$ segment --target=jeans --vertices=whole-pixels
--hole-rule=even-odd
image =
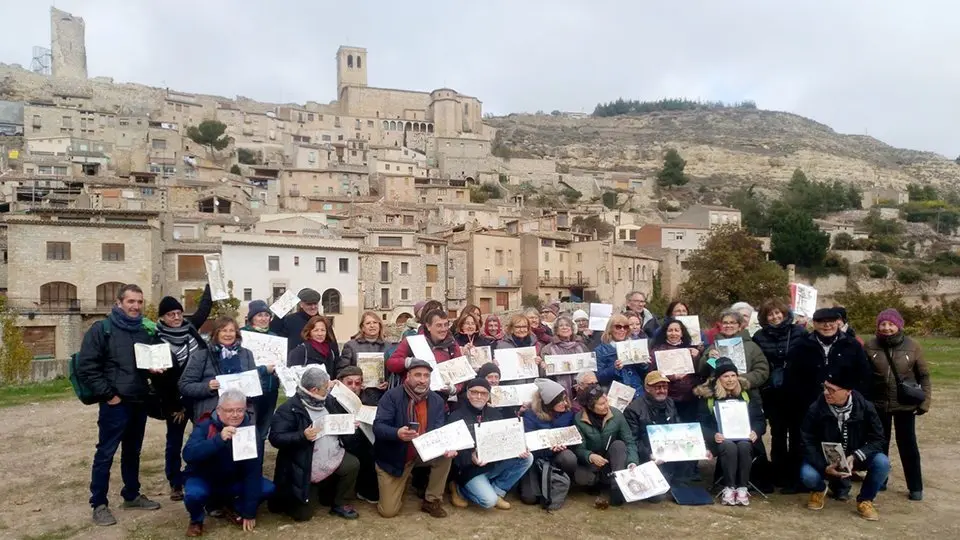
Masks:
[[[183,475],[181,458],[185,429],[188,421],[185,417],[182,423],[178,423],[168,416],[166,422],[165,470],[165,474],[171,488],[183,488]]]
[[[872,501],[876,498],[881,486],[886,482],[890,469],[889,459],[885,454],[879,453],[874,455],[866,467],[867,475],[862,484],[861,489],[856,502]],[[823,492],[827,487],[822,474],[806,462],[801,466],[801,482],[810,490]],[[831,489],[836,492],[841,492],[846,489],[845,483],[849,483],[849,478],[845,482],[840,479],[830,479]]]
[[[224,504],[232,504],[233,500],[241,496],[243,492],[243,482],[233,482],[229,484],[212,484],[206,479],[199,477],[192,477],[187,479],[184,488],[184,503],[189,514],[191,523],[203,523],[206,508],[214,509]],[[269,479],[261,478],[261,495],[259,503],[270,498],[275,493],[275,486]]]
[[[130,501],[136,498],[140,492],[139,472],[140,456],[147,418],[146,409],[141,404],[122,401],[118,404],[111,406],[102,401],[99,405],[98,429],[98,440],[92,466],[90,490],[91,496],[89,501],[92,507],[108,504],[108,498],[110,471],[115,453],[121,445],[121,475],[123,483],[121,494],[124,500]]]
[[[923,485],[921,467],[921,460],[916,435],[916,414],[911,411],[890,413],[878,410],[883,427],[886,441],[885,452],[888,456],[892,433],[895,429],[897,446],[907,485],[909,491],[923,491]]]
[[[728,488],[748,487],[750,479],[752,460],[753,443],[746,440],[733,441],[725,440],[716,446],[717,462],[721,469],[722,485]]]
[[[524,458],[513,458],[491,464],[489,470],[473,478],[458,488],[462,495],[468,500],[484,508],[493,508],[499,498],[501,498],[513,487],[532,465],[533,459],[531,454]]]

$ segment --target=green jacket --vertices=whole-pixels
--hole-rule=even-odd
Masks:
[[[607,440],[612,437],[612,441],[620,440],[624,442],[627,448],[627,464],[640,464],[635,438],[623,414],[611,406],[610,412],[605,418],[602,428],[598,430],[588,419],[586,412],[582,411],[575,416],[574,423],[582,435],[583,443],[572,448],[581,465],[589,465],[589,457],[591,453],[597,453],[606,457]]]
[[[748,383],[743,390],[760,389],[765,385],[770,375],[770,368],[768,360],[760,348],[752,339],[748,332],[744,330],[733,337],[742,337],[747,368],[747,372],[738,374]],[[719,357],[715,343],[710,345],[707,351],[696,360],[698,374],[707,379],[711,378],[714,368],[708,363],[711,357]],[[714,340],[728,339],[718,334]]]

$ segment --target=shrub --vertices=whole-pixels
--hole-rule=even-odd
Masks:
[[[886,278],[888,274],[889,270],[887,267],[881,264],[873,263],[868,266],[869,274],[871,278],[880,279]]]
[[[899,282],[903,284],[914,284],[920,282],[923,278],[923,274],[918,270],[908,267],[898,270],[896,275]]]

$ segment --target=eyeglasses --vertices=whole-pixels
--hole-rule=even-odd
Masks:
[[[234,408],[232,409],[220,409],[220,410],[222,414],[235,415],[240,415],[245,413],[246,412],[246,408]]]
[[[527,325],[517,325],[512,328],[516,329],[527,329],[530,327]]]
[[[837,387],[838,388],[833,388],[829,386],[828,387],[825,383],[821,385],[823,391],[830,395],[832,395],[842,390],[841,388]]]
[[[629,330],[631,326],[627,325],[617,324],[618,325],[613,325],[612,329],[623,330]]]
[[[471,396],[476,397],[488,397],[490,393],[486,391],[482,391],[468,390],[468,394]]]

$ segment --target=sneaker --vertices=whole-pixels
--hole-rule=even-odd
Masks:
[[[859,515],[864,519],[870,521],[875,521],[879,520],[879,515],[874,506],[872,501],[860,501],[857,505],[857,510]]]
[[[358,514],[352,505],[344,505],[340,506],[336,506],[332,507],[329,513],[333,515],[336,515],[342,518],[351,520],[360,518]]]
[[[147,498],[141,494],[132,500],[123,502],[122,507],[125,509],[158,510],[162,507],[160,504]]]
[[[185,534],[186,537],[198,537],[202,536],[204,531],[204,527],[203,523],[197,523],[191,522],[188,526],[187,530]]]
[[[736,506],[736,491],[732,488],[726,487],[722,489],[721,501],[722,505],[729,506]]]
[[[111,526],[116,524],[117,522],[114,516],[107,506],[108,505],[100,505],[93,509],[92,518],[95,525],[102,526]]]
[[[923,491],[910,491],[908,495],[908,499],[911,501],[922,501],[923,499]]]
[[[442,507],[442,503],[439,501],[425,501],[421,505],[421,511],[427,513],[432,517],[437,518],[443,518],[447,517],[447,513]]]
[[[508,510],[512,507],[510,503],[506,501],[501,497],[498,497],[496,502],[495,504],[495,508],[502,510]]]
[[[359,493],[357,493],[357,499],[366,502],[370,504],[378,504],[379,502],[377,498],[373,497],[367,497]]]
[[[810,493],[810,496],[807,504],[807,508],[811,510],[821,510],[825,507],[826,490],[822,491],[815,491]]]
[[[469,504],[467,500],[461,495],[457,486],[454,482],[450,482],[449,486],[451,502],[452,505],[457,508],[467,508]]]
[[[735,496],[735,504],[743,506],[749,506],[750,502],[750,497],[747,487],[740,487],[736,489]]]
[[[170,493],[170,497],[169,495],[170,500],[176,502],[183,501],[184,497],[184,493],[182,487],[172,487]]]

